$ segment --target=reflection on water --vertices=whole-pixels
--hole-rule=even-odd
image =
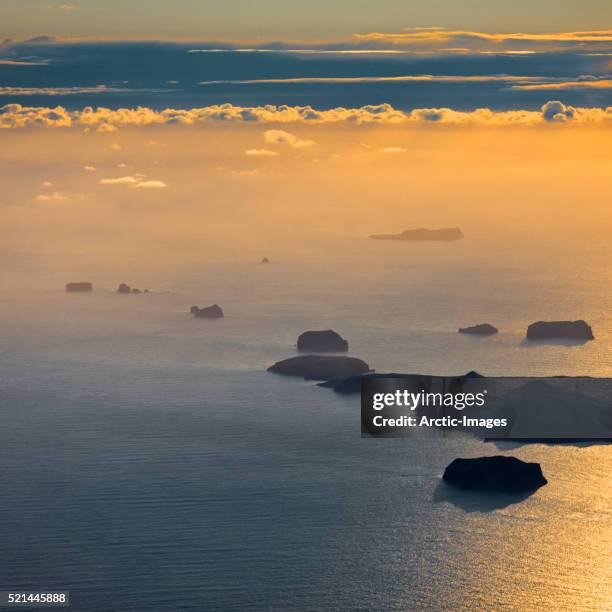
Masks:
[[[8,588],[69,589],[77,610],[354,609],[439,610],[612,610],[612,458],[609,445],[496,445],[461,436],[441,440],[361,439],[358,398],[338,395],[309,383],[265,374],[267,365],[293,353],[297,334],[309,328],[335,328],[348,339],[352,352],[379,370],[453,374],[473,369],[488,374],[611,374],[606,284],[576,275],[573,288],[557,283],[564,261],[543,280],[540,272],[517,260],[514,267],[466,245],[462,261],[437,248],[391,256],[377,245],[367,255],[351,252],[352,268],[345,262],[277,262],[268,266],[235,264],[133,280],[135,285],[167,287],[172,293],[126,296],[105,292],[124,278],[91,278],[100,289],[90,295],[68,295],[58,290],[67,279],[58,273],[4,293],[0,299],[1,332],[0,447],[2,582]],[[540,462],[549,484],[521,500],[452,491],[439,478],[454,457],[499,454],[499,447],[523,460]],[[595,329],[596,340],[581,346],[523,346],[521,342],[528,322],[560,316],[586,319]],[[485,341],[456,334],[457,327],[482,321],[496,323],[501,334]],[[186,312],[192,303],[216,303],[227,313],[222,321],[196,320]]]

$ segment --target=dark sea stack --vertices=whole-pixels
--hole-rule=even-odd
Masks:
[[[132,293],[135,294],[140,294],[142,293],[140,289],[136,288],[132,288]]]
[[[418,229],[406,230],[398,234],[371,235],[370,238],[378,240],[412,241],[415,242],[447,242],[461,240],[464,236],[460,228],[444,228],[436,229],[416,228]]]
[[[268,368],[268,371],[283,375],[301,377],[310,380],[326,380],[340,378],[344,378],[366,373],[371,371],[367,363],[360,359],[352,357],[336,356],[305,355],[291,358],[280,361]]]
[[[332,330],[323,330],[319,331],[307,331],[303,333],[298,337],[297,345],[298,351],[319,353],[320,352],[345,352],[349,350],[348,342],[344,339],[336,332]]]
[[[469,459],[457,458],[444,471],[443,479],[450,484],[464,488],[473,490],[514,494],[534,490],[548,483],[543,475],[540,464],[524,462],[515,457],[507,456],[489,456]]]
[[[530,340],[565,339],[578,340],[590,340],[594,339],[592,328],[583,320],[575,321],[539,321],[528,326],[526,337]]]
[[[93,287],[92,283],[88,282],[70,282],[65,285],[66,292],[93,292]]]
[[[374,379],[380,378],[387,379],[397,379],[401,381],[414,381],[426,387],[433,377],[430,375],[399,373],[364,373],[366,374],[326,380],[317,385],[324,388],[331,388],[334,392],[347,395],[361,393],[362,381],[373,378]],[[464,375],[459,377],[464,379],[475,378],[484,378],[484,376],[474,371],[470,371]]]
[[[481,378],[485,378],[485,376],[473,370],[471,370],[464,375],[464,378],[473,378],[477,379]]]
[[[270,262],[269,258],[268,257],[264,257],[261,261],[261,264],[269,264]]]
[[[124,294],[130,294],[132,291],[131,287],[124,283],[121,283],[117,289],[117,293]]]
[[[198,318],[202,318],[215,319],[222,318],[224,315],[221,307],[216,304],[204,308],[200,308],[196,306],[192,306],[190,310],[191,314]]]
[[[458,332],[460,333],[473,335],[484,336],[493,335],[498,333],[498,329],[490,324],[485,323],[483,324],[479,324],[463,328],[459,328]]]

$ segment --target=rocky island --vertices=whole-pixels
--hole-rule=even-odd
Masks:
[[[459,328],[458,333],[468,334],[482,336],[493,335],[498,333],[498,329],[494,326],[485,322],[484,324],[478,324],[473,326],[469,326],[464,328]]]
[[[540,464],[524,462],[515,457],[507,456],[489,456],[477,458],[457,458],[448,465],[443,475],[443,480],[453,485],[468,489],[484,491],[516,494],[534,490],[548,483],[542,472]]]
[[[583,320],[575,321],[538,321],[528,326],[526,335],[527,339],[532,340],[561,339],[580,340],[590,340],[594,339],[592,328]]]
[[[336,332],[332,330],[323,330],[319,331],[306,331],[299,336],[297,342],[298,351],[319,353],[320,352],[345,352],[349,350],[348,342],[344,339]]]
[[[355,357],[333,356],[307,355],[290,358],[280,361],[269,367],[266,371],[288,376],[296,376],[304,378],[308,380],[326,380],[338,378],[344,378],[370,372],[371,370],[368,364],[362,360]]]
[[[89,292],[93,291],[93,286],[91,282],[70,282],[65,285],[66,292]]]
[[[139,294],[143,293],[141,290],[137,288],[133,288],[128,285],[125,283],[120,283],[120,284],[117,289],[116,292],[122,294]],[[144,289],[144,294],[145,293],[149,293],[148,289]]]
[[[208,307],[200,308],[197,306],[193,306],[189,309],[191,314],[198,318],[206,318],[213,319],[222,318],[224,315],[221,307],[216,304]]]
[[[364,379],[376,378],[408,380],[409,381],[415,381],[423,385],[432,379],[431,375],[401,373],[376,373],[371,372],[363,374],[345,377],[340,377],[327,380],[317,385],[324,388],[331,388],[334,392],[347,395],[361,393],[362,383]],[[456,378],[484,378],[484,376],[474,371],[470,371],[464,375]]]
[[[398,234],[391,234],[369,235],[371,239],[381,240],[411,241],[422,242],[438,241],[447,242],[459,240],[465,238],[460,228],[454,228],[449,228],[431,229],[421,228],[406,230]]]

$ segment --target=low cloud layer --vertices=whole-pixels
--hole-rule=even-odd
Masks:
[[[449,108],[420,108],[409,111],[399,110],[388,104],[368,105],[357,108],[340,107],[327,110],[318,110],[308,106],[276,106],[244,107],[226,104],[187,109],[166,109],[159,111],[147,107],[110,109],[86,107],[82,110],[68,110],[63,107],[30,107],[19,104],[10,104],[0,107],[0,129],[13,129],[39,127],[64,128],[77,128],[104,131],[129,127],[167,124],[172,125],[197,125],[212,122],[248,122],[268,124],[310,124],[333,123],[370,124],[401,124],[405,123],[479,125],[536,125],[558,120],[563,116],[566,123],[600,123],[612,120],[612,107],[573,107],[558,101],[549,101],[538,111],[521,110],[495,111],[488,108],[480,108],[473,111],[460,111]],[[286,130],[275,129],[266,131],[265,140],[271,144],[286,144],[296,148],[310,147],[314,142],[303,140]],[[555,108],[556,112],[551,116],[550,108]]]

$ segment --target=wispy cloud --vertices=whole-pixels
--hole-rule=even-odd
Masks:
[[[355,38],[365,40],[381,40],[413,41],[426,40],[446,41],[458,38],[471,38],[496,42],[513,40],[550,41],[604,42],[612,42],[612,30],[598,30],[550,33],[488,33],[465,30],[449,30],[442,28],[429,29],[415,28],[404,32],[396,33],[382,33],[376,32],[364,34],[354,34]]]
[[[274,144],[287,144],[295,148],[304,148],[314,146],[314,141],[310,140],[302,140],[293,134],[284,130],[267,130],[264,135],[266,142]]]
[[[0,95],[9,96],[59,96],[88,94],[123,93],[133,91],[126,88],[108,87],[104,85],[97,85],[93,87],[16,87],[10,86],[0,87]]]
[[[277,152],[265,149],[248,149],[244,151],[245,156],[260,157],[264,157],[277,156],[280,154]]]
[[[53,192],[51,193],[38,195],[36,199],[39,201],[61,201],[69,199],[65,194],[58,192]]]
[[[277,54],[317,55],[401,55],[411,53],[411,51],[398,49],[323,49],[319,48],[307,49],[298,49],[284,48],[280,49],[266,48],[214,48],[212,49],[189,49],[187,53],[254,53]]]
[[[382,153],[390,154],[403,153],[407,151],[407,149],[401,147],[395,146],[390,146],[379,149]]]
[[[137,182],[134,186],[135,188],[156,189],[162,189],[167,187],[167,184],[162,181],[156,180],[145,181]]]
[[[143,180],[144,175],[140,174],[132,176],[128,176],[113,178],[100,179],[99,183],[102,185],[118,185],[127,186],[135,188],[155,189],[166,188],[167,184],[159,180]]]
[[[439,49],[453,45],[476,50],[492,47],[499,47],[500,52],[506,49],[503,45],[517,45],[519,50],[526,45],[538,49],[560,49],[576,47],[585,50],[612,43],[612,30],[596,30],[565,32],[531,33],[518,32],[510,33],[491,33],[466,30],[436,29],[420,29],[416,28],[392,33],[374,32],[354,35],[355,40],[362,42],[379,43],[420,48]]]
[[[4,59],[0,58],[0,66],[16,66],[20,67],[35,66],[41,66],[48,65],[49,62],[46,60],[36,61],[24,60]]]
[[[139,179],[135,177],[131,176],[123,176],[125,177],[111,178],[102,179],[98,182],[102,185],[133,185],[138,183]]]
[[[327,83],[337,83],[341,84],[350,83],[407,82],[477,83],[486,82],[520,83],[539,82],[550,80],[545,77],[502,75],[438,75],[425,74],[421,75],[389,76],[331,77],[308,77],[238,80],[214,81],[202,81],[198,85],[238,84],[243,85],[274,84]]]
[[[511,89],[530,90],[568,90],[577,89],[612,89],[612,79],[602,79],[600,80],[585,80],[565,81],[554,83],[524,84],[526,85],[513,85]]]

